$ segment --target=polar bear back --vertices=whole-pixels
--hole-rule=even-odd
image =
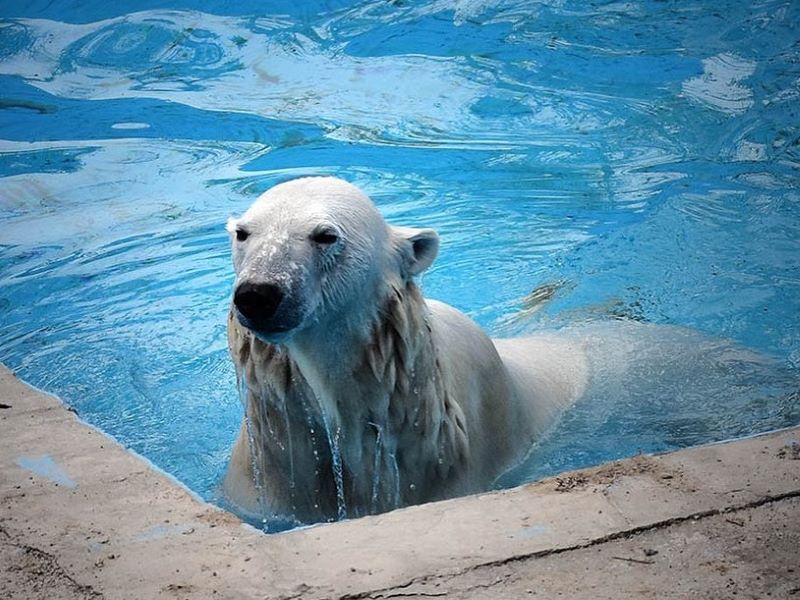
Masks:
[[[470,425],[469,434],[471,465],[479,478],[485,474],[485,480],[472,482],[478,488],[490,484],[503,467],[521,460],[532,442],[542,434],[565,409],[577,400],[585,390],[588,377],[587,363],[580,343],[553,335],[547,335],[505,340],[492,340],[469,318],[449,305],[433,300],[426,300],[430,315],[430,321],[437,348],[437,358],[442,361],[442,372],[446,374],[449,388],[454,391]]]

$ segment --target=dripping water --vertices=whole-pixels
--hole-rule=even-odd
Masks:
[[[344,489],[342,459],[339,444],[339,440],[341,428],[337,426],[335,432],[332,434],[330,425],[325,418],[325,426],[331,452],[332,460],[332,466],[337,495],[337,516],[340,521],[347,517],[347,513]]]
[[[341,433],[341,429],[337,424],[335,432],[330,419],[316,395],[312,391],[312,395],[316,401],[317,406],[325,432],[331,456],[331,462],[334,481],[336,489],[337,511],[337,518],[340,520],[347,518],[347,511],[344,485],[342,456],[339,442]],[[309,407],[304,403],[304,409],[309,420],[309,428],[313,434],[313,427]],[[315,459],[319,464],[319,459],[318,452],[315,447],[314,453]]]
[[[251,463],[253,480],[257,495],[256,501],[258,506],[263,509],[265,502],[263,483],[263,479],[260,467],[260,453],[255,440],[255,436],[253,431],[251,403],[248,400],[248,389],[243,370],[237,370],[237,387],[240,401],[243,405],[245,426],[247,432]]]
[[[320,493],[320,459],[317,440],[317,435],[315,423],[312,411],[305,396],[301,396],[301,406],[306,419],[307,428],[310,436],[312,452],[315,464],[314,469],[314,497],[319,497]],[[319,508],[319,504],[315,502],[314,506],[315,510]]]
[[[281,409],[285,427],[286,437],[286,448],[288,452],[290,480],[290,486],[292,497],[294,499],[294,492],[296,485],[294,463],[294,456],[292,440],[291,424],[291,420],[289,417],[288,410],[285,399],[281,404]]]
[[[341,436],[341,427],[337,426],[335,432],[327,414],[323,409],[319,399],[312,393],[317,405],[331,455],[331,469],[333,473],[333,480],[336,487],[336,515],[338,520],[347,519],[347,504],[344,491],[344,469],[342,459],[342,452],[338,442]],[[303,408],[314,448],[314,459],[318,465],[315,474],[319,482],[319,469],[320,457],[317,449],[313,418],[311,409],[303,399]],[[315,491],[319,495],[319,483]]]
[[[401,489],[399,467],[397,461],[396,454],[394,451],[388,453],[389,459],[388,463],[392,474],[392,483],[394,484],[393,497],[394,495],[392,507],[397,509],[401,504]]]
[[[330,418],[323,408],[319,399],[312,391],[311,395],[316,401],[323,427],[325,428],[325,435],[328,440],[328,447],[331,453],[331,465],[333,472],[333,480],[336,487],[336,515],[339,520],[347,519],[347,506],[344,494],[344,475],[342,463],[342,452],[339,446],[339,438],[341,434],[341,428],[337,425],[334,433]],[[310,411],[304,402],[304,408],[306,411],[306,417],[309,418],[309,427],[312,427],[310,420]],[[314,458],[319,462],[318,452],[315,447],[314,452]]]
[[[288,453],[289,483],[289,491],[292,510],[296,511],[296,486],[293,445],[291,426],[291,421],[287,404],[286,397],[275,403],[279,411],[283,421],[284,426],[285,444],[278,438],[276,438],[281,450],[285,453]],[[269,431],[273,433],[271,426]]]
[[[371,499],[372,512],[377,512],[380,508],[378,504],[378,498],[380,487],[381,478],[382,446],[382,436],[383,430],[378,424],[370,423],[376,430],[375,455],[374,455],[372,488]]]

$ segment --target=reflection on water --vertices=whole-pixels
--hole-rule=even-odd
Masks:
[[[764,381],[746,380],[733,401],[702,404],[700,416],[655,414],[653,401],[612,409],[601,401],[578,408],[559,425],[559,438],[582,437],[581,447],[554,444],[527,473],[529,477],[639,451],[671,448],[798,423],[796,371],[800,366],[800,231],[799,4],[789,1],[672,3],[467,1],[274,3],[271,15],[258,3],[209,3],[201,13],[176,0],[172,10],[99,3],[68,9],[59,1],[0,7],[0,358],[31,382],[60,395],[88,419],[211,498],[242,414],[225,346],[224,317],[231,281],[224,221],[272,184],[301,174],[337,174],[365,188],[393,222],[437,227],[444,239],[440,259],[424,280],[426,293],[462,308],[494,333],[516,334],[575,321],[621,318],[688,326],[770,355],[778,361],[772,390]],[[662,396],[672,393],[675,381],[663,381]]]
[[[710,107],[729,114],[741,114],[753,106],[753,90],[742,83],[755,72],[756,63],[731,54],[723,54],[703,60],[703,75],[687,80],[683,85],[683,92],[688,96],[706,104]]]

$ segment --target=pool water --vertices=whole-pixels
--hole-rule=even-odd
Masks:
[[[583,403],[567,414],[507,485],[640,452],[661,451],[800,424],[800,3],[791,1],[731,2],[425,1],[207,2],[200,13],[183,0],[107,3],[34,0],[0,5],[0,360],[33,385],[58,395],[85,419],[173,475],[205,498],[213,500],[243,413],[226,347],[225,320],[233,277],[224,222],[277,182],[312,173],[338,175],[364,188],[392,223],[437,228],[443,240],[439,259],[422,280],[425,293],[461,308],[493,335],[516,335],[572,323],[617,318],[689,327],[772,357],[770,367],[736,376],[728,390],[694,400],[692,417],[668,409],[675,381],[619,405]]]

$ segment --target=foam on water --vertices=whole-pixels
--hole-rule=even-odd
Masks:
[[[81,3],[35,1],[0,5],[0,359],[30,382],[63,398],[85,418],[213,501],[244,411],[226,346],[225,320],[233,280],[225,222],[273,184],[303,174],[337,174],[366,189],[389,220],[403,225],[435,227],[442,237],[441,254],[423,281],[426,294],[462,308],[492,334],[513,335],[575,323],[617,318],[684,326],[770,356],[769,364],[713,351],[703,398],[681,394],[682,369],[672,368],[651,390],[621,390],[609,381],[600,394],[575,407],[536,449],[514,482],[642,451],[664,450],[799,424],[800,314],[800,30],[800,4],[787,0],[663,3],[477,0],[276,2],[207,3],[201,13],[183,2]],[[339,447],[335,423],[317,432],[310,408],[304,406],[312,448]],[[374,461],[390,473],[395,452],[378,426]],[[374,481],[373,500],[389,506],[399,481]],[[723,393],[713,385],[733,381]]]

